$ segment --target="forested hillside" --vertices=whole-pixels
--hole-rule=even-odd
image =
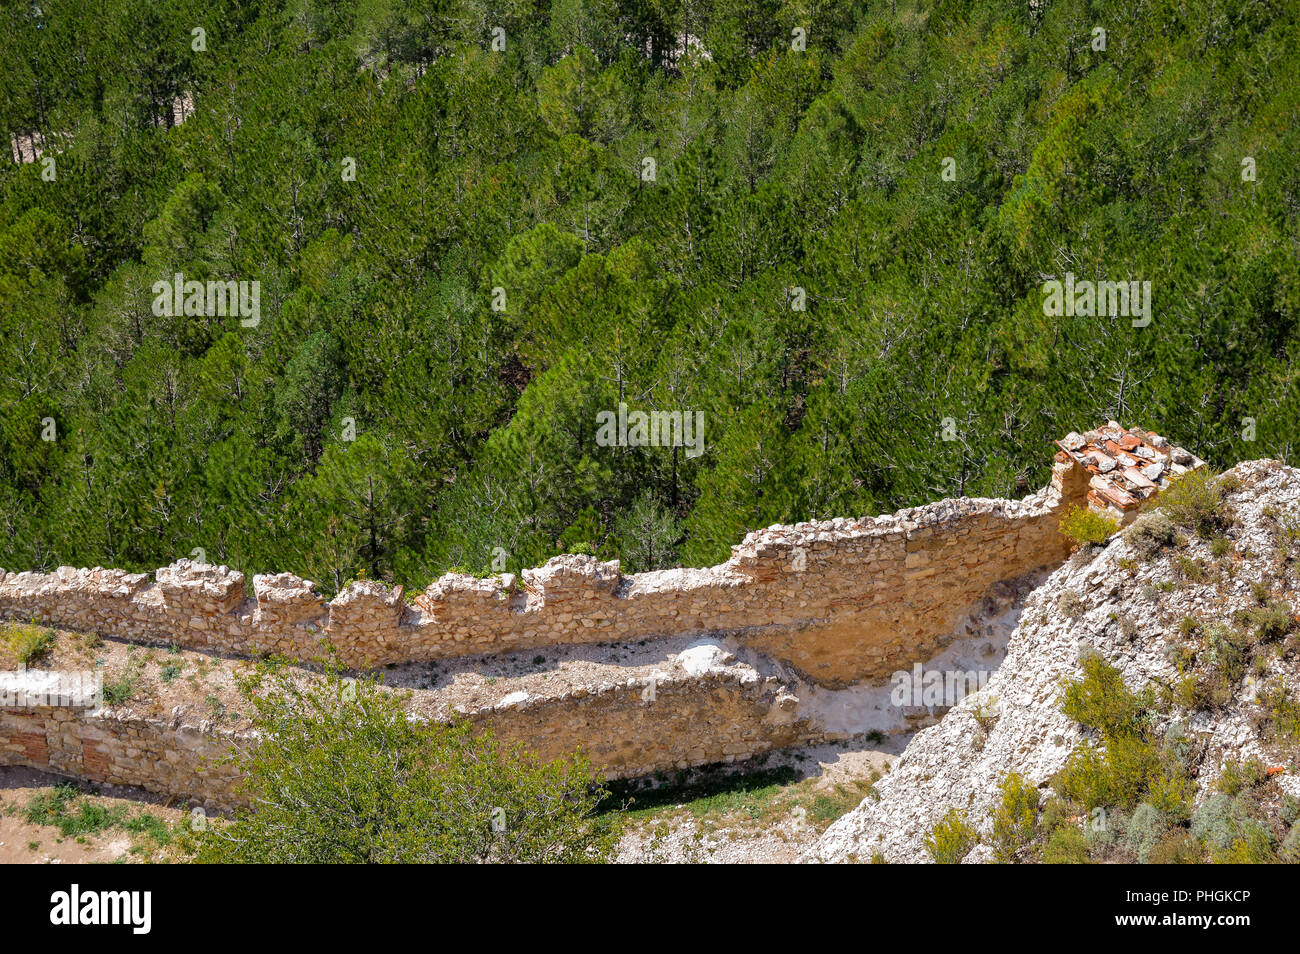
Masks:
[[[362,574],[419,587],[451,567],[514,569],[583,547],[633,569],[718,562],[747,529],[800,519],[875,513],[950,495],[1018,496],[1047,482],[1054,438],[1115,418],[1164,433],[1213,463],[1295,455],[1300,435],[1300,53],[1297,5],[1281,0],[1051,2],[813,0],[9,0],[0,29],[0,115],[11,151],[0,176],[0,566],[16,570],[70,564],[150,569],[195,552],[249,572],[293,570],[331,591]],[[1151,282],[1151,319],[1045,315],[1043,282],[1066,277]],[[705,450],[597,445],[597,413],[629,409],[703,412]],[[154,314],[155,281],[185,278],[261,282],[260,319]]]

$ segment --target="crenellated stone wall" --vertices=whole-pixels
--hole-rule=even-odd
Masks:
[[[1069,550],[1057,527],[1064,506],[1086,502],[1087,477],[1076,464],[1057,462],[1051,486],[1021,501],[958,498],[877,517],[776,526],[749,533],[721,565],[622,575],[617,561],[603,562],[589,556],[563,555],[538,568],[483,579],[448,573],[408,603],[401,589],[371,581],[355,582],[328,603],[309,582],[287,573],[254,576],[250,596],[242,572],[183,560],[149,575],[118,570],[60,568],[51,574],[0,572],[0,617],[41,622],[131,640],[243,655],[272,652],[300,659],[317,658],[328,639],[348,667],[363,667],[555,646],[651,639],[692,634],[728,633],[822,685],[835,687],[888,675],[899,658],[914,658],[940,646],[958,619],[997,582],[1060,563]]]

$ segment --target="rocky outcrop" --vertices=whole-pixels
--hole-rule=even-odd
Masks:
[[[1121,671],[1129,688],[1175,683],[1179,677],[1171,651],[1183,619],[1230,621],[1236,613],[1259,605],[1257,584],[1297,606],[1297,566],[1280,555],[1276,535],[1280,526],[1300,527],[1300,472],[1272,460],[1242,463],[1229,472],[1240,483],[1227,502],[1236,515],[1228,535],[1233,551],[1218,583],[1190,581],[1180,559],[1212,563],[1209,541],[1190,539],[1181,550],[1147,558],[1118,535],[1091,560],[1073,560],[1056,570],[1027,600],[1003,662],[984,690],[961,701],[936,725],[919,732],[869,800],[831,826],[808,857],[815,861],[871,860],[878,855],[891,862],[927,862],[924,839],[950,808],[965,810],[972,823],[988,834],[987,814],[998,796],[998,784],[1013,770],[1042,788],[1058,773],[1085,731],[1061,711],[1062,681],[1079,677],[1082,656],[1096,652]],[[1285,687],[1293,700],[1300,689],[1300,661],[1278,653],[1264,653],[1264,669],[1239,682],[1224,705],[1169,716],[1194,742],[1198,802],[1208,796],[1225,763],[1257,757],[1270,764],[1280,756],[1261,732],[1261,706],[1254,689],[1262,682]],[[1282,791],[1300,798],[1300,778],[1287,772],[1276,780]],[[988,849],[978,846],[965,860],[988,860]]]

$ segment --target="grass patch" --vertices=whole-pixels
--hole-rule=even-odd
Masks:
[[[171,828],[163,819],[148,813],[134,815],[124,806],[108,806],[95,801],[80,793],[74,785],[65,783],[37,793],[30,798],[22,813],[28,823],[57,827],[62,838],[73,838],[83,842],[86,837],[112,830],[122,830],[134,835],[147,837],[157,846],[167,846],[172,840]]]
[[[860,804],[863,799],[874,794],[874,782],[878,776],[870,780],[861,779],[835,785],[831,792],[818,792],[806,805],[808,820],[817,827],[824,829]]]
[[[132,654],[128,659],[126,666],[118,679],[111,681],[105,680],[103,688],[103,696],[104,702],[110,705],[121,705],[134,698],[145,663],[140,657]]]

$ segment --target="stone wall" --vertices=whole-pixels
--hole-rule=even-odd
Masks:
[[[490,725],[498,738],[520,742],[546,760],[563,757],[578,748],[609,778],[634,778],[656,772],[745,759],[772,750],[821,738],[820,730],[798,711],[797,700],[786,688],[749,671],[724,669],[695,675],[680,674],[655,680],[653,700],[646,697],[646,687],[639,682],[606,686],[597,692],[530,700],[530,704],[502,707],[469,716],[474,723]]]
[[[301,660],[318,657],[327,638],[345,664],[356,668],[561,645],[651,639],[688,634],[728,633],[823,685],[837,686],[890,674],[898,658],[916,658],[939,646],[954,624],[995,582],[1060,563],[1068,553],[1058,528],[1062,506],[1086,501],[1087,479],[1074,464],[1058,463],[1051,486],[1021,501],[959,498],[882,516],[775,526],[748,534],[725,563],[706,569],[674,569],[623,576],[618,562],[573,555],[555,557],[542,567],[483,579],[448,573],[408,603],[401,591],[373,581],[354,582],[329,603],[306,581],[287,573],[255,576],[250,597],[242,572],[183,560],[149,575],[118,570],[60,568],[51,574],[0,572],[0,617],[43,622],[130,640],[227,653],[277,653]]]
[[[606,778],[631,778],[691,766],[737,761],[774,749],[821,738],[808,718],[797,713],[797,700],[778,679],[764,678],[740,664],[692,674],[679,671],[657,677],[651,695],[642,679],[607,684],[588,692],[555,694],[463,713],[474,725],[490,725],[499,739],[519,743],[546,760],[563,757],[580,748]],[[251,744],[246,731],[219,730],[209,721],[145,717],[122,708],[95,710],[70,706],[0,707],[0,765],[24,765],[98,783],[131,785],[201,803],[213,810],[226,811],[243,801],[233,769],[223,762],[231,747]]]
[[[71,707],[42,706],[22,708],[0,708],[0,765],[23,765],[93,782],[136,786],[182,798],[194,797],[214,809],[227,810],[239,801],[235,791],[237,780],[229,767],[220,764],[232,745],[243,740],[211,730],[106,710],[96,711]]]

